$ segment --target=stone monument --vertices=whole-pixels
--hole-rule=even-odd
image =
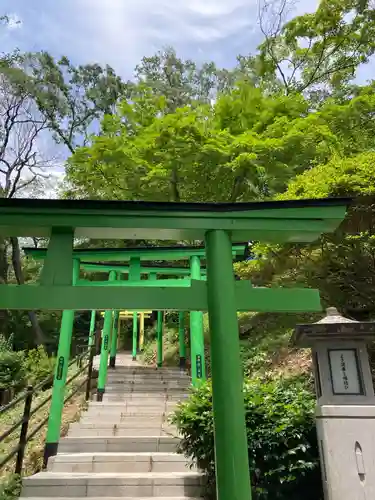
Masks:
[[[325,500],[375,500],[375,396],[367,349],[367,345],[375,338],[375,323],[354,321],[341,316],[335,308],[331,307],[327,309],[327,316],[315,324],[297,325],[294,334],[294,342],[300,347],[312,347],[313,365],[317,398],[316,419]]]

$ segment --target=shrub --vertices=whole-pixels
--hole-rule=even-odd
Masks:
[[[10,335],[9,338],[7,338],[2,334],[0,334],[0,352],[9,351],[13,351],[13,335]]]
[[[5,351],[0,351],[0,389],[9,389],[13,388],[17,390],[18,389],[24,386],[25,380],[24,360],[24,356],[23,352]]]
[[[244,384],[244,393],[249,459],[253,496],[254,500],[318,500],[322,498],[321,483],[314,415],[315,397],[309,389],[306,378],[299,377],[291,379],[279,379],[267,382],[261,379],[247,379]],[[207,473],[209,486],[212,494],[215,481],[214,442],[211,386],[209,382],[196,389],[193,389],[189,399],[179,405],[172,419],[177,426],[182,436],[180,447],[184,454],[197,460],[199,467]]]
[[[23,387],[25,383],[24,354],[22,351],[18,352],[13,351],[12,345],[13,343],[13,339],[11,335],[7,340],[3,335],[0,335],[0,389],[1,393],[0,398],[0,405],[3,401],[2,393],[13,389],[17,390]]]
[[[28,351],[25,357],[25,368],[27,372],[28,384],[35,385],[53,375],[55,363],[55,357],[49,357],[44,347],[40,345],[38,348]],[[47,383],[44,389],[48,388],[52,385],[52,381]]]
[[[12,474],[5,481],[1,483],[0,488],[0,500],[14,500],[19,498],[21,491],[21,479],[19,475]]]

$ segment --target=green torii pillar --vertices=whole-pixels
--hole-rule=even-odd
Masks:
[[[130,257],[129,272],[129,281],[140,281],[141,277],[141,263],[139,257]],[[137,354],[138,336],[138,315],[135,310],[133,313],[133,319],[132,342],[132,358],[135,362]]]
[[[106,310],[104,316],[104,321],[102,333],[101,351],[100,358],[99,371],[97,391],[97,401],[99,402],[103,400],[103,396],[105,392],[105,389],[107,377],[108,360],[110,345],[110,339],[112,327],[113,319],[113,310]],[[109,276],[109,283],[113,284],[116,280],[117,276],[115,271],[110,271]]]
[[[88,344],[89,350],[94,344],[95,340],[95,336],[96,316],[96,311],[92,309],[91,314],[90,324],[89,335]]]
[[[109,367],[111,368],[115,368],[116,362],[117,344],[118,340],[119,326],[119,312],[120,311],[117,310],[113,311],[113,321],[112,332],[110,352],[109,363]],[[116,272],[116,277],[117,279],[121,279],[121,275],[115,271],[110,269],[110,273],[112,271]]]
[[[186,367],[186,355],[185,334],[185,312],[183,311],[179,311],[179,366],[181,371],[185,371]]]
[[[50,408],[44,452],[43,462],[46,466],[49,457],[55,455],[57,452],[60,435],[62,416],[64,405],[65,388],[68,370],[74,321],[74,310],[63,310],[62,315],[58,348],[55,369],[52,391],[52,396]],[[65,257],[65,251],[68,256],[72,257],[73,242],[73,233],[66,233],[63,232],[51,235],[51,241],[48,251],[49,257],[56,261],[63,256],[63,264],[60,270],[54,269],[51,264],[43,267],[41,279],[42,284],[53,282],[56,278],[74,286],[79,279],[80,265],[79,259],[70,260]],[[69,272],[73,262],[73,273],[69,278]],[[66,270],[67,276],[62,276]]]
[[[203,319],[203,313],[200,311],[190,311],[190,335],[191,357],[191,372],[193,385],[197,385],[206,379],[205,367],[204,344]],[[196,256],[192,256],[190,260],[191,272],[191,279],[200,280],[201,278],[200,263],[200,258]]]
[[[111,345],[109,363],[109,367],[111,368],[115,368],[116,363],[117,345],[119,330],[119,311],[115,310],[113,314],[113,323],[112,332]]]

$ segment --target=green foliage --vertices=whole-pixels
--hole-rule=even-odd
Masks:
[[[144,96],[121,104],[116,115],[106,118],[102,124],[102,133],[94,137],[90,146],[80,149],[70,158],[66,177],[71,185],[66,194],[77,197],[144,199],[182,201],[242,201],[264,198],[283,190],[292,175],[329,158],[333,150],[337,149],[339,140],[330,130],[328,124],[318,117],[306,116],[308,104],[301,96],[284,96],[278,93],[270,97],[248,83],[240,83],[233,91],[219,98],[214,107],[196,105],[177,109],[171,114],[160,108],[160,98],[155,97],[144,87]]]
[[[257,378],[245,380],[244,389],[250,470],[255,500],[299,500],[303,497],[307,500],[322,500],[321,484],[314,417],[315,396],[308,387],[308,381],[300,377],[288,379],[278,379],[268,382]],[[207,383],[194,390],[186,402],[179,405],[172,419],[182,435],[180,447],[182,452],[196,460],[201,468],[207,473],[211,490],[214,483],[214,443],[211,384]]]
[[[177,328],[164,325],[163,332],[163,364],[166,365],[177,366],[179,358],[178,330]],[[153,327],[145,329],[145,343],[142,355],[142,361],[146,364],[154,364],[156,360],[157,343],[156,342],[156,328],[154,325]]]
[[[287,93],[298,91],[311,90],[319,84],[327,84],[336,87],[353,78],[359,65],[367,62],[375,50],[375,12],[372,0],[321,0],[315,12],[296,17],[283,25],[273,16],[267,25],[267,8],[263,10],[261,24],[266,37],[260,46],[259,63],[260,74],[264,75],[277,73]],[[284,15],[281,9],[280,18]]]
[[[101,67],[97,64],[90,64],[74,66],[65,55],[57,61],[47,52],[27,54],[25,58],[26,73],[28,77],[25,86],[34,99],[40,112],[46,121],[55,141],[66,146],[71,153],[80,144],[85,143],[89,134],[88,130],[93,122],[103,117],[105,113],[110,113],[121,94],[125,93],[126,86],[110,66]]]
[[[2,334],[0,334],[0,353],[10,351],[14,350],[13,349],[13,343],[14,337],[15,336],[11,335],[7,338]]]
[[[51,376],[53,374],[55,363],[55,357],[49,357],[44,347],[40,345],[37,349],[29,350],[25,356],[25,360],[24,362],[26,371],[27,371],[28,384],[35,385]],[[45,389],[52,385],[52,381],[46,384]]]
[[[277,313],[240,313],[238,318],[240,334],[240,346],[244,372],[248,376],[259,376],[272,378],[285,359],[290,358],[292,364],[288,369],[293,373],[297,373],[301,371],[302,367],[292,365],[298,361],[293,359],[293,354],[298,350],[291,345],[290,339],[296,324],[314,322],[320,319],[320,315],[309,314]],[[308,368],[310,363],[306,363]]]
[[[13,342],[12,337],[6,338],[2,335],[0,335],[0,390],[4,390],[13,389],[17,390],[24,386],[25,380],[24,353],[22,352],[14,352],[12,346]]]
[[[0,354],[0,389],[9,389],[13,388],[17,390],[23,386],[24,386],[25,381],[24,356],[23,352],[3,351]]]
[[[371,149],[375,132],[372,117],[375,100],[374,84],[358,89],[337,98],[332,97],[315,108],[303,95],[294,93],[286,96],[280,91],[270,94],[242,80],[229,92],[219,97],[213,106],[193,104],[168,113],[161,95],[157,97],[143,84],[138,86],[136,96],[130,101],[124,101],[118,106],[117,114],[105,117],[100,135],[93,137],[90,146],[78,149],[70,159],[67,171],[68,188],[65,194],[76,197],[186,201],[243,201],[268,198],[285,190],[288,182],[297,174],[308,172],[318,165],[323,166],[337,158],[345,158]]]
[[[167,48],[150,57],[143,57],[135,72],[138,82],[144,82],[151,89],[153,94],[160,96],[165,100],[166,108],[172,112],[178,108],[190,104],[191,100],[196,100],[200,102],[208,102],[215,88],[224,88],[229,78],[230,81],[230,73],[218,70],[213,63],[204,64],[202,68],[198,68],[195,62],[191,60],[183,60],[177,56],[174,48]],[[133,87],[132,92],[132,98],[135,89]]]
[[[23,388],[26,384],[35,385],[49,377],[53,374],[55,362],[55,358],[49,357],[44,347],[40,346],[35,349],[27,351],[13,351],[12,345],[13,343],[12,337],[6,338],[0,334],[0,389],[6,390],[13,389],[17,391]],[[43,389],[48,389],[52,382],[48,382]]]
[[[0,485],[0,500],[14,500],[18,499],[21,493],[21,476],[13,474],[7,477]]]
[[[302,198],[318,198],[326,196],[355,196],[359,200],[352,205],[342,226],[332,235],[322,237],[319,241],[308,246],[293,245],[269,246],[258,247],[255,251],[260,257],[256,261],[240,264],[244,275],[258,285],[274,285],[285,286],[298,285],[319,288],[325,306],[336,305],[342,312],[359,319],[371,319],[375,313],[373,305],[375,297],[374,266],[375,247],[373,234],[375,225],[374,212],[374,153],[369,151],[345,158],[337,154],[326,164],[318,165],[298,176],[290,183],[287,191],[278,197],[279,199]]]
[[[287,192],[279,197],[283,199],[300,198],[317,198],[333,196],[366,196],[375,194],[375,171],[374,166],[375,156],[375,152],[365,152],[349,158],[333,157],[331,161],[323,165],[319,165],[295,178],[289,185]]]

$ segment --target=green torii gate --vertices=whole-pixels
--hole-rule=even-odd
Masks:
[[[216,466],[217,500],[250,500],[251,496],[247,440],[243,401],[242,376],[236,310],[266,311],[321,311],[319,291],[310,289],[255,288],[245,281],[235,282],[232,264],[231,241],[300,242],[313,242],[321,233],[333,231],[344,217],[350,199],[329,199],[230,204],[165,203],[14,199],[0,199],[0,237],[19,236],[50,237],[41,283],[37,285],[0,285],[0,309],[33,310],[45,309],[64,310],[60,335],[68,337],[74,314],[72,310],[141,309],[208,311],[211,337],[212,384]],[[118,287],[73,286],[73,268],[78,269],[73,257],[73,238],[205,240],[208,282],[193,280],[190,287],[171,288],[138,286],[126,287],[118,294]],[[61,406],[68,365],[57,362],[51,408]],[[51,410],[46,448],[47,456],[57,452],[60,428],[54,420],[56,413]]]
[[[151,266],[142,266],[140,273],[148,276],[149,279],[153,284],[158,274],[176,276],[189,277],[191,273],[190,268],[184,267],[166,267],[153,265]],[[109,265],[97,263],[91,263],[81,262],[81,268],[87,271],[110,273],[112,270],[118,274],[129,274],[130,270],[130,266],[126,265]],[[186,357],[185,334],[184,330],[185,318],[184,311],[179,311],[179,366],[181,370],[185,370],[186,366]],[[157,332],[157,366],[162,366],[163,358],[162,314],[162,311],[158,311]],[[114,367],[117,347],[117,331],[115,328],[112,333],[110,360],[109,367]],[[135,335],[137,332],[134,323],[134,315],[133,317],[133,360],[136,350],[136,340]],[[202,377],[203,373],[196,373],[196,369],[192,372],[193,386],[196,380]],[[182,282],[169,279],[167,284],[165,281],[166,286],[177,286]],[[206,269],[201,267],[201,279],[206,279]],[[79,281],[77,284],[88,285],[93,282],[87,281]],[[117,313],[115,310],[113,324],[116,324]],[[109,284],[109,281],[104,281],[100,283],[105,286]],[[94,318],[91,323],[95,322],[95,311],[91,311]],[[159,280],[157,286],[161,285],[164,283]],[[90,325],[90,335],[94,327]],[[200,325],[198,324],[199,329],[197,331],[198,336],[200,331]],[[195,325],[193,323],[193,330]]]
[[[187,267],[168,267],[155,265],[141,267],[141,274],[147,274],[150,280],[155,280],[158,274],[165,275],[188,277],[191,275],[191,269]],[[104,272],[109,273],[112,271],[122,274],[129,274],[131,266],[118,264],[110,266],[105,264],[81,262],[81,268],[87,271],[98,272]],[[181,370],[186,369],[186,352],[184,327],[185,321],[185,315],[184,311],[179,311],[179,365]],[[157,333],[157,365],[161,367],[163,358],[162,355],[162,312],[158,310]],[[110,367],[115,367],[115,345],[116,331],[115,331],[111,342]],[[201,279],[206,279],[206,269],[200,267]],[[134,316],[133,318],[133,356],[134,358],[135,346],[134,335],[135,331],[134,324]],[[192,371],[193,385],[196,370]],[[93,328],[90,324],[90,332],[93,332]],[[92,323],[95,321],[95,311],[93,311],[94,319]],[[115,311],[114,322],[116,322],[116,313]],[[192,329],[197,323],[196,321]],[[158,284],[160,286],[160,279]],[[198,322],[198,329],[200,327]],[[170,287],[172,282],[169,283]]]
[[[205,246],[181,246],[176,246],[118,249],[120,248],[90,249],[83,249],[79,251],[82,259],[91,261],[97,259],[101,261],[123,261],[130,260],[129,266],[111,266],[97,263],[81,262],[81,266],[86,270],[95,271],[107,271],[110,277],[112,271],[127,274],[131,277],[135,258],[138,262],[142,260],[153,260],[157,261],[168,260],[190,260],[190,268],[148,266],[140,268],[139,273],[134,279],[140,279],[141,274],[148,274],[150,280],[156,280],[157,274],[186,275],[194,279],[204,279],[207,270],[201,268],[201,260],[205,255]],[[201,311],[191,311],[190,316],[191,362],[191,372],[193,385],[205,379],[204,339],[203,330],[203,316]],[[184,312],[180,310],[179,319],[179,334],[180,368],[184,370],[186,361],[183,324],[184,318]],[[163,312],[158,310],[157,327],[157,366],[162,366],[162,344]],[[134,312],[133,321],[133,360],[136,360],[137,342],[137,316]],[[246,252],[247,243],[232,244],[232,254],[234,258]],[[116,329],[111,342],[110,367],[115,365]],[[103,377],[99,376],[100,390],[97,395],[102,396],[105,377],[103,368]],[[185,286],[180,282],[176,282],[174,286]],[[164,286],[171,286],[174,284],[170,281]],[[118,321],[115,312],[114,325]]]
[[[129,261],[129,266],[121,266],[122,271],[129,274],[129,282],[116,281],[120,267],[100,265],[100,270],[105,269],[109,274],[108,282],[91,282],[91,286],[105,286],[110,282],[111,286],[124,285],[130,286],[130,282],[136,286],[141,283],[141,275],[146,272],[141,266],[141,260],[179,260],[190,260],[190,269],[183,269],[181,275],[188,271],[192,279],[201,279],[201,264],[200,259],[205,256],[205,246],[180,246],[121,248],[104,248],[74,249],[73,258],[78,260],[86,270],[99,270],[99,265],[88,263],[97,260],[102,262]],[[117,346],[118,315],[115,311],[114,318],[111,311],[107,311],[104,317],[103,336],[98,383],[98,401],[102,400],[104,394],[107,375],[108,354],[111,350],[110,366],[115,367],[115,350]],[[192,367],[192,380],[194,385],[200,380],[205,378],[203,315],[201,311],[191,311],[190,316],[191,349]],[[158,311],[157,329],[158,335],[158,367],[162,362],[162,337],[163,311]],[[47,257],[47,248],[24,248],[25,255],[32,257],[36,260],[43,260]],[[133,345],[132,354],[135,361],[137,352],[137,313],[133,314]],[[244,254],[248,243],[237,243],[232,246],[232,256]],[[85,286],[90,283],[79,281],[79,269],[78,274],[74,279],[77,285]],[[149,267],[155,271],[150,272],[150,280],[156,280],[157,274],[154,267]],[[175,286],[186,286],[186,283],[177,282]],[[142,283],[142,286],[152,286],[152,282]],[[173,282],[169,282],[162,286],[172,286]],[[176,267],[173,274],[180,274]],[[89,325],[93,327],[94,318]],[[112,328],[113,330],[112,338],[110,342]],[[180,358],[182,363],[185,358]]]
[[[114,369],[117,346],[117,335],[118,311],[117,314],[113,319],[113,325],[116,325],[111,332],[107,329],[112,327],[104,321],[103,332],[103,339],[101,353],[98,382],[97,400],[102,401],[105,390],[107,376],[108,356],[108,342],[111,344],[110,362],[109,366]],[[192,344],[195,332],[195,347],[198,344],[201,350],[195,353],[195,359],[199,359],[199,367],[195,366],[194,374],[192,372],[192,381],[194,386],[201,381],[205,380],[204,353],[203,330],[203,325],[198,325],[199,329],[192,330]],[[141,284],[145,287],[187,287],[191,286],[191,280],[183,279],[169,279],[165,280],[148,280]],[[157,367],[161,367],[163,359],[163,315],[162,311],[158,311],[157,324]],[[119,281],[114,282],[108,281],[98,281],[81,280],[77,281],[77,286],[118,286],[122,287],[135,286],[140,286],[140,281],[135,282]],[[183,318],[180,314],[179,319],[179,339],[180,369],[182,364],[185,365],[185,344],[183,324]],[[138,312],[133,312],[133,359],[134,361],[137,345],[137,328],[136,330]],[[105,311],[104,320],[107,314],[112,314],[112,311]],[[201,338],[197,338],[197,332]]]

